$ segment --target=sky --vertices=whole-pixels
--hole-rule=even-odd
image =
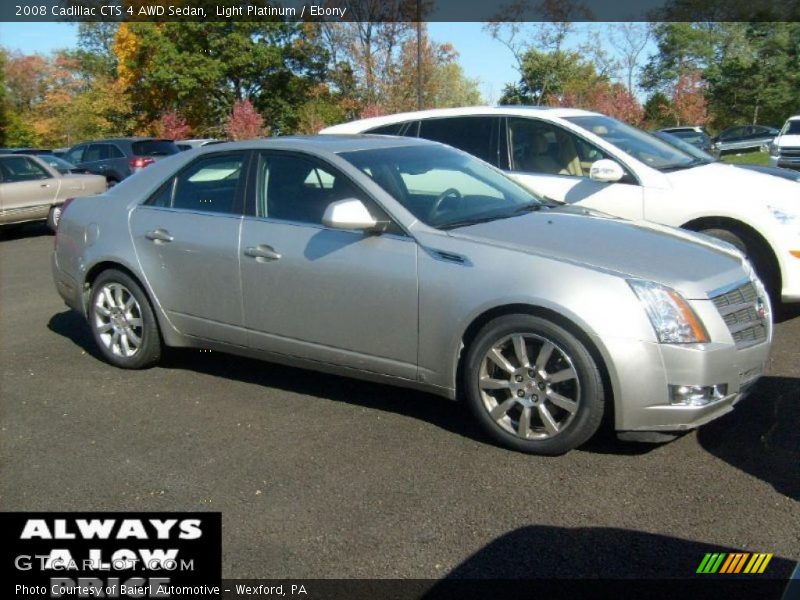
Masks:
[[[518,74],[514,66],[513,55],[507,48],[484,31],[482,23],[459,23],[431,22],[428,26],[430,37],[440,43],[450,42],[459,53],[459,61],[467,77],[478,79],[483,100],[490,105],[498,101],[506,84],[518,80]],[[12,23],[2,22],[0,26],[0,46],[26,53],[47,53],[55,49],[75,47],[77,38],[77,25],[62,23]],[[578,44],[585,40],[585,33],[580,27],[572,44]],[[652,52],[651,46],[647,51]]]

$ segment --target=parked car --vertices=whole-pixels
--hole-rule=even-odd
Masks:
[[[65,155],[65,160],[74,164],[79,168],[104,176],[108,182],[109,186],[113,186],[132,174],[165,157],[175,154],[180,151],[172,140],[140,137],[116,138],[83,143],[73,147]]]
[[[85,169],[81,169],[69,162],[52,154],[45,153],[43,154],[37,154],[36,156],[54,168],[62,174],[79,173],[89,173],[89,171]]]
[[[554,208],[489,165],[455,149],[422,140],[365,136],[320,136],[227,143],[172,157],[149,168],[148,177],[130,178],[101,198],[76,199],[63,213],[52,260],[56,288],[68,305],[84,315],[103,357],[121,368],[143,368],[158,362],[162,346],[194,346],[264,358],[271,361],[418,388],[453,399],[463,396],[482,428],[500,444],[526,452],[558,455],[583,443],[596,432],[606,411],[613,414],[615,427],[625,439],[657,439],[698,426],[728,412],[764,370],[772,334],[769,300],[745,257],[734,248],[706,236],[603,216],[569,205]]]
[[[52,150],[48,149],[41,148],[23,147],[18,147],[16,148],[4,148],[0,149],[0,153],[7,154],[23,154],[36,155],[41,154],[52,153]]]
[[[215,143],[219,143],[222,141],[212,138],[201,138],[199,139],[176,140],[175,143],[179,150],[183,151],[201,147],[210,144]]]
[[[669,133],[662,131],[656,131],[653,135],[694,157],[707,163],[716,162],[723,164],[727,164],[734,168],[744,169],[778,177],[796,182],[800,182],[800,172],[789,169],[769,166],[749,164],[723,163],[713,156],[675,136]]]
[[[800,169],[800,114],[789,118],[784,125],[779,134],[769,146],[769,162],[770,166],[794,169]]]
[[[0,158],[0,224],[4,225],[43,220],[47,220],[48,226],[54,230],[58,225],[62,204],[71,198],[103,193],[107,188],[105,179],[96,175],[62,174],[36,155],[2,154]]]
[[[714,156],[715,151],[711,137],[703,126],[685,126],[683,127],[673,127],[663,128],[657,131],[668,133],[705,152]]]
[[[759,150],[766,150],[779,133],[778,129],[769,126],[753,125],[744,125],[728,128],[712,139],[714,149],[716,154],[721,154],[735,152]]]
[[[697,159],[642,131],[601,114],[576,109],[511,106],[440,109],[366,119],[327,128],[322,133],[373,133],[423,137],[452,145],[485,160],[506,171],[530,189],[558,201],[573,203],[629,219],[643,219],[712,235],[730,243],[746,253],[774,297],[787,302],[800,301],[800,207],[794,183],[743,169],[731,170],[724,165]]]

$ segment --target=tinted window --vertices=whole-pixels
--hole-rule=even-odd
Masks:
[[[115,145],[109,144],[105,146],[105,151],[107,155],[105,158],[113,159],[120,158],[124,158],[125,156],[123,152]]]
[[[742,126],[738,126],[725,131],[720,134],[719,138],[723,140],[735,139],[741,137],[745,134],[746,128]]]
[[[148,200],[147,205],[206,212],[227,213],[233,214],[239,212],[237,205],[237,193],[242,176],[243,154],[227,154],[197,160],[176,176],[172,178],[152,197]]]
[[[94,162],[106,159],[110,157],[110,154],[108,150],[108,145],[104,144],[90,144],[83,156],[83,162]]]
[[[493,152],[494,145],[493,136],[493,125],[498,120],[494,117],[455,117],[443,119],[428,119],[421,121],[419,137],[443,143],[452,146],[493,164],[497,163],[496,152]]]
[[[404,122],[393,124],[379,127],[366,131],[365,133],[385,135],[393,135],[400,136],[403,128],[407,123]]]
[[[266,154],[261,156],[258,169],[257,200],[257,211],[259,215],[277,219],[306,223],[321,224],[324,211],[331,202],[351,198],[358,198],[364,200],[363,194],[345,177],[324,164],[305,157],[288,155],[284,156]]]
[[[34,161],[24,156],[19,156],[0,158],[0,171],[2,175],[3,182],[19,182],[51,178],[52,176],[48,173],[46,169]]]
[[[79,146],[68,151],[65,156],[66,160],[74,164],[82,163],[82,157],[86,146]]]
[[[788,121],[784,128],[783,133],[786,134],[793,135],[800,134],[800,120],[792,120]]]
[[[132,150],[135,156],[165,156],[179,153],[180,151],[173,141],[167,140],[147,140],[132,142]]]
[[[517,171],[581,177],[588,177],[591,166],[595,161],[609,157],[605,152],[569,131],[546,122],[522,118],[508,118],[508,135],[512,158],[512,169]]]

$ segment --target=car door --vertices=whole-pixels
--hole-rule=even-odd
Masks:
[[[643,218],[643,189],[630,171],[622,164],[626,176],[621,181],[614,183],[605,183],[592,180],[589,176],[591,165],[599,159],[610,159],[620,163],[619,159],[573,132],[559,125],[537,119],[524,117],[508,117],[506,128],[509,174],[534,192],[552,199],[572,204],[577,204],[633,220]]]
[[[140,265],[149,285],[158,301],[175,327],[182,333],[200,338],[244,346],[239,259],[239,242],[246,166],[248,154],[244,152],[224,152],[199,157],[171,177],[147,200],[133,210],[130,219],[130,231]]]
[[[310,155],[273,151],[259,153],[249,189],[249,214],[244,219],[241,237],[241,262],[244,314],[249,346],[280,354],[410,379],[416,379],[418,308],[416,242],[396,227],[380,235],[332,229],[322,225],[322,213],[331,202],[347,198],[360,198],[380,221],[388,218],[358,186],[327,163]]]
[[[51,173],[47,168],[28,156],[17,155],[0,157],[0,212],[3,222],[10,222],[43,219],[47,217],[48,212],[58,193],[60,182],[60,178]]]

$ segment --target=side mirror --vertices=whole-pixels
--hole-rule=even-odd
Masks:
[[[609,159],[602,159],[592,163],[590,170],[590,179],[595,181],[609,183],[618,182],[626,175],[621,165],[614,161]]]
[[[350,198],[332,202],[325,210],[322,218],[322,222],[325,226],[336,229],[347,230],[354,230],[372,232],[380,232],[385,230],[387,223],[378,221],[372,216],[362,201],[354,198]]]

